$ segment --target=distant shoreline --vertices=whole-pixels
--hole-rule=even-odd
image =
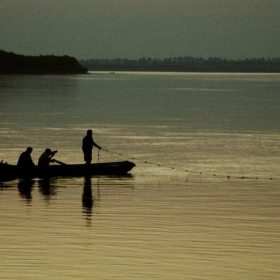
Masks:
[[[92,67],[87,70],[90,71],[95,71],[116,72],[120,71],[123,72],[129,72],[127,71],[136,72],[183,72],[188,73],[192,72],[203,73],[280,73],[280,69],[272,69],[274,68],[268,69],[258,69],[254,68],[238,69],[232,68],[228,69],[224,68],[202,68],[190,67],[188,68],[174,67],[125,67],[105,66],[107,67]]]
[[[97,59],[81,60],[80,63],[90,71],[130,71],[153,72],[204,72],[209,73],[213,72],[234,73],[280,73],[280,58],[270,59],[258,58],[239,60],[230,60],[218,58],[208,58],[208,59],[188,57],[176,57],[172,58],[158,59],[146,58],[142,58],[138,60],[120,59]]]
[[[87,68],[83,66],[78,62],[76,58],[68,56],[56,56],[52,55],[42,56],[26,56],[0,50],[0,75],[26,75],[31,74],[35,75],[58,74],[85,74],[88,72]]]
[[[39,56],[26,56],[0,50],[0,75],[46,75],[57,74],[61,75],[74,74],[86,74],[90,71],[105,71],[114,72],[120,71],[125,72],[129,71],[134,72],[177,72],[216,73],[280,73],[280,58],[254,58],[242,60],[234,60],[224,59],[217,57],[207,59],[194,57],[176,57],[160,59],[156,58],[141,58],[137,60],[125,59],[91,59],[78,61],[76,58],[68,56],[41,55]]]

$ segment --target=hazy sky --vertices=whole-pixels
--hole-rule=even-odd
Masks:
[[[96,58],[128,58],[153,57],[194,56],[206,58],[216,56],[229,58],[264,57],[280,57],[280,0],[0,0],[0,49],[27,55],[44,55],[49,54],[74,56],[79,59]]]

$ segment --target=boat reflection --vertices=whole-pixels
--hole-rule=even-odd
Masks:
[[[22,180],[18,182],[18,189],[20,196],[21,197],[25,199],[30,204],[32,200],[32,190],[34,186],[34,180]]]

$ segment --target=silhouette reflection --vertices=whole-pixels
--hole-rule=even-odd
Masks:
[[[34,185],[34,181],[32,180],[30,180],[26,179],[28,180],[23,180],[18,182],[18,189],[20,196],[21,197],[26,199],[28,201],[26,202],[31,202],[32,198],[32,190]]]
[[[39,190],[42,195],[48,200],[49,199],[57,194],[55,185],[56,181],[53,179],[45,179],[43,180],[39,180],[38,183]]]
[[[87,222],[88,221],[92,221],[91,220],[93,205],[94,201],[92,193],[92,187],[91,178],[90,176],[86,176],[84,179],[84,185],[82,197],[83,214],[85,214]]]

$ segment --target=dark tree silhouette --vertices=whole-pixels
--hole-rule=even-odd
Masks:
[[[215,57],[211,57],[207,59],[194,57],[184,56],[186,57],[176,57],[160,59],[160,58],[143,57],[137,60],[133,60],[125,58],[109,59],[97,59],[81,60],[80,63],[84,66],[93,71],[169,71],[192,72],[280,72],[280,58],[267,59],[263,58],[248,58],[244,60],[232,60]]]
[[[74,57],[66,56],[56,56],[52,55],[42,56],[26,56],[0,50],[0,74],[73,74],[86,73],[87,69],[78,62]]]

